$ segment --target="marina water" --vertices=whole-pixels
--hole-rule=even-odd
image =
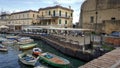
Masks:
[[[33,68],[35,67],[25,65],[20,62],[18,58],[18,54],[22,53],[23,52],[19,51],[18,45],[7,45],[8,47],[8,52],[0,52],[0,68]],[[64,54],[63,54],[57,50],[53,48],[48,44],[47,44],[44,42],[40,40],[35,40],[35,43],[37,43],[37,47],[41,48],[43,51],[44,52],[49,52],[55,54],[64,58],[70,61],[70,68],[78,68],[78,66],[80,66],[86,63],[78,59],[73,58]],[[37,61],[39,62],[35,65],[37,66],[42,65],[48,68],[55,68],[45,63],[40,61],[41,62]]]

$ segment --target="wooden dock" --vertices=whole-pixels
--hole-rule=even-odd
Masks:
[[[80,68],[120,68],[120,48],[118,48],[114,50],[110,52],[109,52],[102,56],[98,58],[93,60],[94,61],[91,61],[84,65],[79,67]]]

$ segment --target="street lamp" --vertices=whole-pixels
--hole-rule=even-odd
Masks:
[[[95,29],[95,34],[97,31],[97,25],[98,15],[98,11],[96,9],[95,15],[96,13],[96,18]]]
[[[98,8],[97,10],[98,4],[98,0],[96,0],[96,5],[95,10],[96,20],[94,25],[95,27],[94,28],[94,32],[95,34],[94,34],[93,43],[95,40],[94,39],[96,39],[95,35],[96,33],[97,31],[97,26],[98,14]]]

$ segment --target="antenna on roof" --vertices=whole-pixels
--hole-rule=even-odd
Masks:
[[[59,5],[61,4],[57,1],[56,1],[52,4]]]

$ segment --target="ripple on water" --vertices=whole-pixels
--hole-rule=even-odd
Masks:
[[[18,60],[18,54],[22,52],[20,50],[19,52],[18,45],[13,45],[15,46],[11,45],[8,45],[8,52],[0,52],[0,68],[33,68],[35,67],[25,65]],[[72,68],[77,68],[79,66],[84,64],[85,63],[77,59],[72,58],[61,53],[55,49],[51,47],[47,44],[39,40],[35,40],[36,44],[37,43],[39,44],[37,46],[41,48],[43,51],[44,52],[50,52],[57,55],[62,57],[70,61],[71,63]],[[41,65],[49,67],[50,68],[54,68],[48,65],[49,64],[43,63],[41,62],[40,64],[39,61],[37,66]]]

